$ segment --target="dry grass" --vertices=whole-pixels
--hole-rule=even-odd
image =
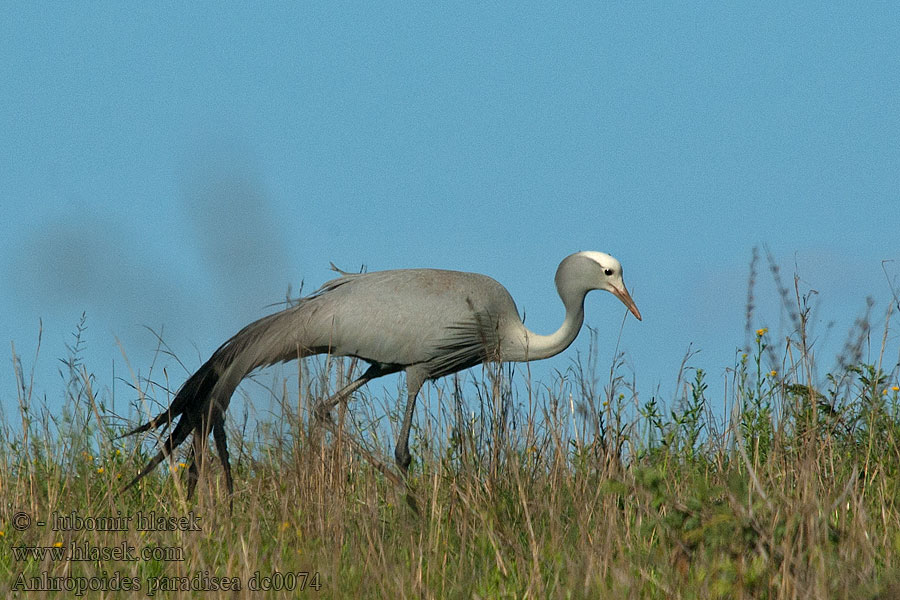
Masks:
[[[305,593],[267,592],[270,597],[447,598],[900,598],[900,404],[896,370],[848,361],[840,371],[819,378],[807,345],[808,306],[796,285],[793,295],[779,283],[781,295],[791,302],[792,333],[783,344],[749,324],[753,344],[737,358],[722,399],[708,400],[705,374],[685,363],[679,397],[641,401],[623,376],[620,359],[605,373],[589,357],[543,387],[506,368],[474,372],[425,389],[413,441],[413,486],[420,510],[417,515],[406,505],[405,494],[341,440],[309,424],[307,405],[350,375],[351,363],[333,360],[327,369],[304,368],[300,393],[277,390],[278,415],[260,424],[231,423],[237,479],[233,514],[229,515],[221,470],[214,460],[196,499],[188,503],[178,463],[147,477],[138,490],[119,496],[118,489],[147,457],[140,446],[113,440],[121,428],[108,426],[110,413],[93,394],[94,380],[70,357],[71,383],[64,417],[53,417],[29,396],[30,386],[21,372],[20,427],[4,421],[0,445],[0,586],[15,591],[36,578],[43,585],[110,585],[134,577],[140,592],[87,592],[88,597],[148,596],[152,584],[204,586],[191,597],[235,596],[232,592],[210,590],[213,578],[236,577],[242,590],[235,597],[258,596],[248,588],[256,578],[280,574],[282,584],[298,586],[307,572]],[[343,430],[390,457],[390,425],[366,393],[343,415]],[[13,547],[132,547],[138,559],[74,561],[15,557]],[[131,516],[123,531],[52,530],[53,515],[72,516]],[[137,531],[137,514],[199,518],[200,531]],[[867,315],[847,337],[851,355],[862,328],[869,331]],[[19,597],[71,597],[72,592],[19,592]],[[17,511],[32,518],[31,527],[20,532],[13,525]],[[753,292],[748,295],[748,323],[753,317]],[[891,325],[890,311],[884,322],[885,338]]]

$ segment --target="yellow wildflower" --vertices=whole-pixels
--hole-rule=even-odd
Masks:
[[[764,327],[756,330],[756,334],[759,338],[760,337],[767,333],[769,329]]]
[[[100,474],[104,473],[105,470],[104,467],[100,467],[97,469],[97,473]]]
[[[895,385],[890,389],[895,392],[896,392],[900,391],[900,386],[896,385]]]
[[[777,371],[775,370],[773,370],[768,374],[772,377],[776,377],[777,375]]]
[[[53,545],[53,546],[58,548],[63,546],[63,542],[55,542]]]

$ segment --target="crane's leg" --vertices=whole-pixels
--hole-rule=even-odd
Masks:
[[[376,365],[371,365],[360,377],[350,383],[328,398],[318,403],[315,408],[315,415],[320,421],[329,416],[330,411],[339,403],[346,401],[352,393],[364,385],[372,379],[385,374],[389,372]]]
[[[407,402],[395,450],[395,460],[402,474],[403,480],[406,486],[406,502],[415,514],[419,514],[418,504],[414,495],[408,476],[409,466],[411,462],[411,455],[409,449],[409,437],[417,396],[425,380],[425,375],[419,368],[411,367],[406,370],[407,380]]]
[[[372,364],[360,377],[317,405],[314,410],[315,418],[336,436],[341,434],[330,413],[331,409],[336,405],[347,400],[352,393],[374,378],[395,371],[382,368]],[[397,485],[403,485],[403,480],[359,442],[350,435],[346,435],[342,438],[387,477]]]
[[[323,420],[330,417],[330,412],[336,405],[345,401],[349,398],[352,393],[367,383],[372,378],[366,378],[364,373],[364,375],[345,386],[331,396],[317,403],[314,412],[317,420]]]
[[[409,436],[415,408],[416,398],[424,382],[424,377],[420,370],[411,367],[407,369],[407,393],[408,397],[403,419],[397,442],[395,449],[395,460],[403,475],[404,479],[407,479],[409,466],[411,462],[411,457],[409,449]]]

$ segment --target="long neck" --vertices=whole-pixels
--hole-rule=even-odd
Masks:
[[[532,332],[523,326],[525,339],[523,348],[524,354],[519,360],[529,361],[547,358],[558,354],[567,348],[576,338],[582,326],[584,319],[584,299],[587,292],[583,291],[576,294],[560,294],[566,309],[565,318],[560,328],[555,332],[549,335],[542,335]]]

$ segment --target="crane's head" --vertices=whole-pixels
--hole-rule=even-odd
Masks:
[[[606,290],[619,298],[637,319],[641,321],[641,315],[635,303],[628,292],[623,280],[621,265],[617,259],[605,253],[593,251],[582,251],[569,256],[561,263],[556,276],[556,283],[562,297],[567,288],[573,287],[581,289],[581,293],[591,290]],[[577,291],[572,289],[573,294],[577,295]]]

